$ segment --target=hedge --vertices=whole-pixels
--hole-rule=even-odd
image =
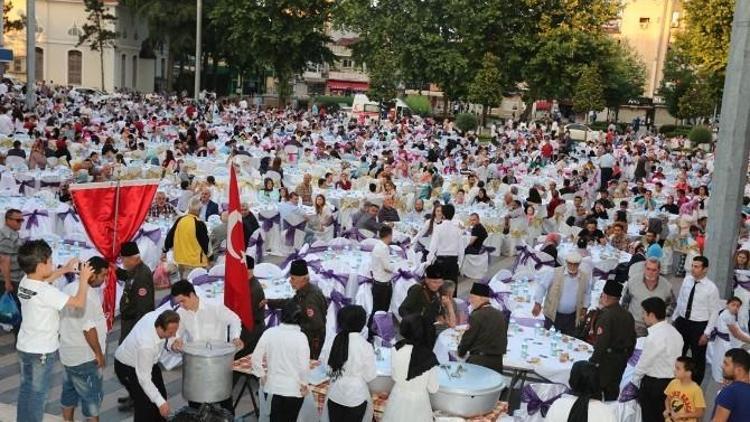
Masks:
[[[326,96],[317,96],[313,98],[313,102],[318,105],[318,107],[324,106],[329,112],[337,111],[342,103],[352,107],[354,97],[350,96]]]
[[[455,124],[462,132],[466,132],[476,130],[478,123],[477,117],[473,114],[469,113],[458,113],[455,118]]]
[[[711,129],[705,126],[696,126],[688,133],[688,138],[695,144],[703,144],[712,142],[713,138]]]
[[[592,130],[605,132],[611,123],[611,122],[602,121],[598,121],[588,125]],[[617,133],[625,133],[629,125],[628,123],[619,122],[615,124]]]
[[[669,124],[665,124],[660,126],[658,131],[662,134],[665,134],[677,132],[682,133],[683,131],[686,135],[692,128],[692,126],[686,126]]]
[[[409,95],[403,100],[409,107],[413,113],[423,117],[432,115],[432,110],[430,101],[429,97],[425,96],[415,95]]]

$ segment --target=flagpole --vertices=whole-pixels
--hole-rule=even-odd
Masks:
[[[113,235],[112,252],[113,259],[117,260],[116,259],[117,243],[118,221],[119,214],[120,196],[120,179],[118,178],[116,186],[115,195],[114,225]]]

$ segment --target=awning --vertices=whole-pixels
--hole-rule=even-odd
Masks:
[[[538,111],[545,111],[550,110],[552,106],[552,102],[545,100],[540,100],[535,102],[535,110]]]
[[[13,51],[9,49],[1,48],[0,49],[0,62],[12,62],[13,60]]]
[[[328,80],[326,85],[329,90],[342,90],[363,91],[367,91],[369,88],[369,83],[365,82],[350,81],[332,80]]]

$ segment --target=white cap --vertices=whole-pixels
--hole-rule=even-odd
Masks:
[[[582,260],[582,256],[577,252],[572,252],[566,256],[566,262],[576,264],[580,264]]]

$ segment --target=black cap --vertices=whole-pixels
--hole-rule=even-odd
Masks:
[[[603,293],[609,296],[614,297],[621,297],[622,293],[623,285],[616,281],[612,280],[608,280],[605,285],[603,289]]]
[[[128,257],[136,255],[139,255],[140,253],[137,243],[132,241],[130,242],[126,242],[121,245],[121,249],[120,254],[123,257]]]
[[[491,289],[488,284],[486,284],[475,282],[472,286],[471,291],[470,289],[470,294],[477,296],[483,297],[487,297],[487,298],[491,297],[492,293]]]
[[[443,275],[441,266],[437,264],[432,264],[428,266],[427,266],[425,270],[425,276],[426,278],[435,279],[442,279]]]
[[[294,260],[291,264],[290,271],[290,275],[295,276],[304,276],[309,274],[307,265],[306,261],[302,259],[297,259],[299,260]]]

